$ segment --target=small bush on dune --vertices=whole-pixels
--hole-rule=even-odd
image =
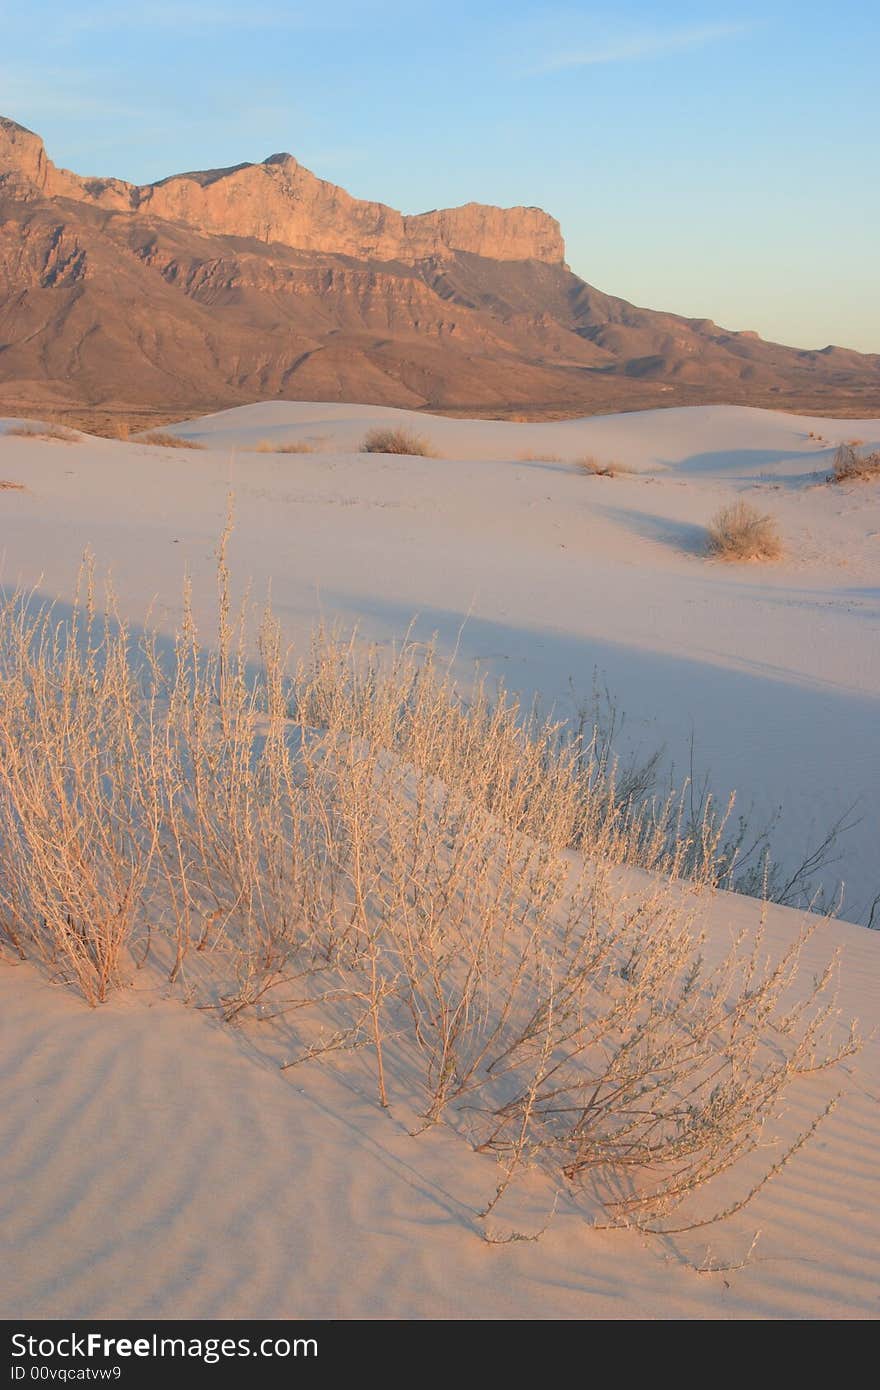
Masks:
[[[576,461],[579,469],[588,475],[613,478],[619,475],[633,473],[632,469],[616,460],[604,461],[598,459],[593,456],[584,456]]]
[[[567,459],[560,455],[548,452],[539,452],[525,451],[518,455],[518,461],[552,463],[572,463],[581,471],[588,475],[612,478],[621,474],[632,473],[632,469],[616,460],[600,460],[593,456],[585,456],[573,460]]]
[[[0,480],[0,491],[11,490],[25,490],[25,485],[16,481],[8,480]]]
[[[436,452],[425,437],[404,428],[376,427],[368,432],[361,444],[359,452],[429,457],[437,457]]]
[[[22,438],[56,441],[70,443],[79,442],[79,436],[74,432],[66,428],[52,425],[43,427],[35,425],[23,425],[10,428],[6,431],[6,435]]]
[[[880,449],[867,453],[859,453],[855,442],[841,444],[835,454],[831,481],[838,483],[853,481],[870,481],[880,479]]]
[[[152,432],[138,436],[136,442],[153,446],[168,448],[205,449],[205,445],[200,442],[178,436],[166,431],[152,431]]]
[[[252,452],[264,454],[269,453],[298,454],[311,454],[317,451],[315,445],[307,441],[277,442],[269,440],[262,440],[254,446]]]
[[[742,500],[721,509],[714,517],[709,528],[708,548],[710,553],[726,560],[774,560],[782,554],[782,545],[774,519],[768,515],[762,514],[749,504]]]

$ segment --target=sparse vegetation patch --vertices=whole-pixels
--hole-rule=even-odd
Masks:
[[[264,454],[271,453],[294,454],[311,454],[316,452],[316,445],[304,440],[285,442],[277,442],[270,440],[262,440],[253,447],[253,452]]]
[[[153,446],[168,448],[199,449],[207,447],[201,442],[181,437],[166,431],[152,431],[152,432],[138,436],[136,442]]]
[[[608,1223],[661,1232],[703,1225],[743,1207],[810,1136],[818,1119],[777,1150],[724,1207],[688,1204],[709,1182],[760,1150],[793,1082],[854,1052],[855,1035],[835,1022],[832,969],[815,976],[798,965],[808,929],[773,960],[761,940],[737,939],[721,962],[706,962],[687,901],[671,884],[689,862],[699,883],[713,885],[719,825],[703,821],[700,860],[676,810],[660,823],[618,798],[616,773],[590,740],[559,738],[560,729],[479,688],[464,701],[430,652],[367,653],[317,634],[308,658],[293,672],[286,667],[279,627],[269,612],[262,621],[259,675],[247,671],[243,634],[233,623],[224,541],[219,552],[219,648],[201,645],[188,604],[174,654],[165,657],[149,635],[135,645],[120,623],[95,620],[91,583],[67,622],[15,595],[0,610],[0,930],[8,949],[39,961],[99,1005],[161,937],[172,982],[196,950],[225,971],[218,1009],[228,1021],[251,1011],[288,1019],[294,1051],[288,1066],[353,1048],[371,1060],[377,1099],[385,1107],[398,1095],[421,1095],[423,1127],[443,1121],[498,1161],[496,1187],[482,1214],[487,1215],[520,1171],[535,1163],[605,1204]],[[654,877],[621,892],[608,870],[627,859],[654,870]]]
[[[837,483],[880,480],[880,449],[869,452],[861,452],[854,441],[839,446],[834,457],[831,481]]]
[[[621,474],[630,474],[634,470],[616,460],[600,460],[593,456],[588,455],[577,460],[577,465],[581,471],[589,475],[603,477],[613,478]]]
[[[664,817],[619,799],[616,769],[598,755],[594,738],[561,738],[559,728],[480,688],[463,700],[431,652],[367,653],[319,634],[298,669],[286,667],[279,627],[269,612],[261,624],[259,673],[248,671],[243,634],[233,621],[223,539],[220,551],[218,648],[202,646],[189,607],[170,657],[149,635],[134,644],[120,622],[96,620],[91,582],[69,620],[16,594],[0,610],[0,936],[11,951],[37,960],[97,1005],[130,976],[133,960],[161,950],[173,983],[194,951],[223,974],[217,1009],[229,1021],[250,1012],[288,1020],[293,1065],[350,1049],[370,1059],[378,1103],[420,1094],[423,1127],[443,1121],[499,1162],[486,1216],[519,1172],[535,1163],[604,1204],[609,1223],[660,1232],[700,1226],[740,1209],[814,1132],[818,1118],[775,1151],[724,1206],[689,1203],[707,1184],[762,1148],[793,1082],[854,1052],[857,1042],[833,1011],[833,971],[807,972],[798,963],[810,927],[774,958],[761,939],[736,938],[723,961],[707,961],[692,919],[700,901],[671,883],[690,864],[696,885],[713,886],[720,828],[709,816],[696,831],[700,852],[673,804]],[[654,872],[623,890],[609,870],[627,860]]]
[[[63,427],[51,425],[44,426],[30,425],[14,426],[6,431],[7,436],[71,443],[79,442],[79,435],[71,430]]]
[[[746,501],[738,501],[718,511],[709,526],[708,545],[709,553],[723,559],[733,561],[768,561],[778,559],[782,553],[782,545],[775,521],[771,516],[761,513]]]
[[[436,451],[425,437],[405,428],[376,427],[368,432],[361,443],[360,452],[430,457],[438,457]]]

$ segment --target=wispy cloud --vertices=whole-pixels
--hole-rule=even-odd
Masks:
[[[534,65],[533,71],[549,72],[578,67],[649,60],[743,36],[751,27],[748,23],[718,23],[670,28],[644,27],[612,33],[605,31],[585,40],[578,36],[571,46],[548,53]]]

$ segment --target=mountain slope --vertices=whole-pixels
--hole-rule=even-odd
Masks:
[[[751,333],[729,333],[710,322],[641,309],[593,289],[568,270],[558,223],[537,208],[498,209],[475,204],[408,217],[382,204],[360,201],[302,168],[290,155],[274,155],[261,164],[185,174],[140,187],[114,179],[83,178],[53,166],[38,136],[0,118],[0,400],[7,409],[133,407],[178,413],[266,398],[346,400],[484,413],[569,414],[710,401],[745,402],[866,415],[880,408],[880,358],[834,348],[809,353],[764,342]]]

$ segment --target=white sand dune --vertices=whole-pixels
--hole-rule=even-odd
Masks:
[[[193,452],[90,439],[71,445],[0,434],[0,477],[25,487],[0,491],[0,579],[68,601],[84,546],[112,571],[121,613],[136,625],[152,600],[152,620],[168,638],[179,620],[182,571],[193,574],[196,612],[210,632],[216,547],[230,487],[236,493],[232,572],[261,601],[267,588],[290,639],[304,640],[317,615],[352,624],[383,643],[403,635],[412,619],[467,671],[475,658],[509,685],[569,709],[600,673],[618,697],[632,742],[647,752],[661,742],[678,773],[686,771],[690,736],[720,795],[735,786],[761,817],[781,803],[780,850],[789,860],[852,803],[861,817],[828,873],[847,879],[846,917],[865,916],[880,880],[880,488],[824,484],[835,442],[855,435],[880,445],[880,421],[819,421],[736,408],[678,410],[534,426],[446,420],[379,408],[282,403],[245,407],[179,427],[209,448]],[[494,1163],[442,1127],[412,1139],[404,1110],[379,1111],[354,1062],[280,1070],[284,1040],[254,1025],[232,1028],[166,994],[145,969],[130,990],[94,1012],[29,966],[0,963],[0,1316],[626,1317],[875,1317],[880,1309],[880,1217],[876,1157],[880,1135],[880,1043],[873,1037],[854,1063],[795,1091],[780,1134],[796,1135],[835,1088],[845,1091],[837,1110],[750,1207],[721,1226],[666,1240],[595,1231],[566,1197],[541,1240],[489,1246],[474,1215],[494,1188]],[[772,566],[728,566],[703,558],[704,527],[718,506],[742,494],[773,513],[786,541],[786,558]],[[840,1008],[874,1026],[880,991],[880,935],[842,921],[821,927],[807,948],[817,967],[835,945],[843,949]],[[444,458],[362,456],[351,451],[375,421],[400,420],[428,435]],[[553,1195],[531,1178],[497,1214],[497,1231],[535,1232],[544,1222]],[[702,907],[701,924],[717,944],[759,918],[755,901],[719,893]],[[587,453],[619,459],[639,472],[610,479],[586,477],[568,461]],[[321,451],[306,456],[247,452],[262,439],[312,439]],[[771,943],[791,940],[800,916],[772,908],[767,926]]]
[[[880,1131],[877,1079],[880,1048],[876,1040],[829,1083],[808,1087],[795,1098],[785,1131],[807,1124],[832,1084],[847,1093],[816,1136],[744,1212],[718,1227],[667,1240],[593,1230],[563,1202],[540,1241],[488,1246],[474,1215],[493,1189],[493,1163],[441,1128],[412,1139],[403,1116],[382,1113],[353,1077],[315,1062],[283,1073],[260,1029],[233,1029],[161,996],[145,982],[95,1012],[24,966],[0,968],[0,1311],[4,1317],[641,1317],[873,1317],[880,1311],[880,1208],[876,1160]],[[880,998],[880,936],[839,922],[810,945],[811,958],[824,960],[832,943],[843,947],[842,1008],[875,1019]],[[549,1194],[526,1186],[508,1213],[499,1211],[493,1230],[535,1232],[546,1219]],[[756,903],[722,894],[713,902],[711,927],[721,934],[755,919]],[[770,940],[788,940],[799,919],[789,910],[773,909],[769,921]],[[738,1264],[758,1229],[762,1235],[744,1269],[697,1273],[701,1264]]]
[[[416,634],[438,637],[466,676],[474,659],[528,697],[536,690],[564,714],[591,696],[597,674],[626,716],[625,741],[647,753],[664,745],[667,771],[679,782],[689,771],[692,735],[697,774],[707,773],[720,800],[734,790],[757,828],[784,807],[774,842],[779,856],[792,867],[850,807],[855,824],[824,876],[829,889],[845,880],[844,916],[865,921],[880,884],[880,495],[877,485],[826,486],[835,443],[854,436],[880,446],[880,421],[826,421],[737,407],[676,409],[537,425],[444,419],[381,407],[279,402],[243,407],[181,425],[177,431],[211,447],[198,453],[95,440],[72,445],[0,436],[0,476],[26,483],[27,492],[0,492],[0,580],[37,586],[48,595],[69,595],[83,548],[90,545],[101,567],[111,567],[123,614],[136,624],[153,598],[155,622],[168,631],[180,616],[181,575],[190,568],[198,613],[210,624],[216,541],[223,524],[228,488],[235,491],[236,531],[229,556],[236,578],[262,600],[268,588],[289,636],[302,642],[320,614],[383,642],[402,635],[417,614]],[[726,565],[703,558],[705,526],[718,507],[741,495],[778,518],[787,556],[774,565]],[[376,421],[409,425],[429,437],[444,458],[385,457],[351,452]],[[569,461],[585,454],[620,460],[640,473],[611,479],[585,477]],[[321,452],[305,455],[247,453],[260,440],[313,440]],[[520,458],[524,454],[557,455],[562,463]]]

